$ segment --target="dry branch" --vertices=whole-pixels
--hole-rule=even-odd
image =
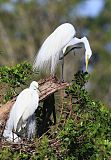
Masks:
[[[69,87],[69,83],[65,82],[66,83],[61,83],[56,79],[58,78],[53,77],[55,78],[50,77],[49,78],[40,80],[38,83],[39,83],[40,95],[39,95],[40,97],[40,101],[42,101],[48,96],[53,93],[54,93],[59,90],[66,88],[68,85]],[[1,107],[0,108],[0,125],[1,125],[6,121],[11,108],[16,100],[16,97],[13,98],[13,99],[5,104]]]

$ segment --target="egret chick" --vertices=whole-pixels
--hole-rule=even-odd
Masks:
[[[20,140],[18,136],[14,133],[20,132],[22,128],[24,128],[26,126],[28,118],[30,118],[34,113],[38,106],[39,100],[39,96],[38,83],[35,81],[33,81],[30,85],[30,87],[23,90],[18,96],[15,103],[14,104],[10,112],[9,118],[6,124],[6,125],[3,135],[6,139],[6,140],[10,141],[14,141],[15,140],[16,142]],[[33,128],[32,129],[33,131]]]
[[[51,67],[51,75],[53,75],[54,77],[56,67],[58,63],[61,58],[62,57],[63,57],[62,68],[62,81],[63,79],[63,72],[64,60],[65,52],[68,46],[76,45],[76,44],[80,43],[84,43],[85,49],[85,56],[86,66],[86,70],[87,72],[88,65],[88,61],[92,54],[92,52],[88,41],[86,37],[81,38],[81,39],[74,37],[76,33],[75,29],[72,24],[68,23],[64,23],[54,30],[54,32],[45,40],[40,49],[35,59],[33,67],[34,69],[43,70],[49,70]],[[76,46],[75,48],[77,48]]]

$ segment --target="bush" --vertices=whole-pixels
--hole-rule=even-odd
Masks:
[[[27,81],[28,79],[29,81],[31,74],[32,76],[33,71],[32,73],[32,67],[29,63],[25,62],[24,62],[20,64],[15,65],[17,66],[10,67],[4,66],[0,67],[0,83],[4,83],[5,86],[5,83],[8,84],[7,92],[5,94],[4,98],[4,102],[6,102],[11,99],[15,94],[16,96],[16,89],[22,85],[25,85]]]
[[[111,113],[109,109],[99,101],[97,101],[93,100],[85,89],[85,83],[88,81],[89,77],[88,73],[79,72],[75,74],[75,75],[71,85],[66,89],[66,92],[68,96],[66,99],[61,113],[63,114],[61,116],[62,118],[64,113],[64,121],[60,118],[59,118],[57,126],[52,126],[52,129],[44,136],[38,139],[37,138],[28,145],[26,141],[27,146],[29,147],[25,148],[25,154],[23,148],[19,149],[15,152],[12,150],[2,149],[0,157],[5,157],[5,154],[9,154],[12,160],[15,155],[16,158],[18,155],[18,159],[29,159],[36,160],[34,159],[43,160],[49,159],[54,160],[60,159],[67,160],[102,160],[106,160],[110,159],[111,155]],[[69,104],[69,96],[71,101],[70,106],[71,104],[72,110],[68,112]],[[65,114],[67,109],[67,117]],[[14,153],[14,156],[11,155]]]
[[[81,72],[76,74],[74,79],[73,82],[74,82],[66,91],[67,94],[72,95],[73,99],[77,99],[75,104],[73,104],[73,115],[67,121],[64,128],[63,129],[60,133],[59,136],[62,141],[62,144],[64,148],[66,148],[67,152],[65,153],[67,153],[64,157],[64,159],[69,157],[73,157],[73,159],[86,159],[93,159],[91,160],[99,159],[97,160],[108,159],[111,155],[111,113],[101,102],[92,100],[92,99],[84,87],[85,86],[84,82],[86,82],[88,77],[87,73],[83,73]]]

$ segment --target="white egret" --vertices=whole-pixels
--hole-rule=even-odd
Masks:
[[[30,87],[23,90],[18,96],[15,103],[14,104],[10,112],[9,118],[6,124],[5,129],[3,135],[8,141],[12,141],[16,142],[20,140],[20,138],[15,134],[16,132],[20,132],[20,130],[26,126],[28,119],[29,118],[33,115],[38,106],[39,99],[39,95],[38,84],[36,81],[33,81],[30,85]],[[14,132],[14,135],[13,133]]]
[[[68,23],[64,23],[54,30],[54,32],[45,40],[40,49],[35,59],[33,67],[34,69],[45,70],[52,68],[51,69],[51,75],[54,75],[55,73],[55,69],[60,59],[64,59],[65,53],[66,50],[68,46],[76,45],[76,44],[80,43],[84,43],[85,49],[85,53],[86,69],[87,71],[88,65],[88,61],[92,54],[92,52],[88,41],[86,37],[81,38],[81,39],[74,37],[76,33],[75,29],[72,24]],[[63,62],[62,64],[62,80],[63,78]]]

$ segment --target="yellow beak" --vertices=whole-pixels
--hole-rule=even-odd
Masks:
[[[86,72],[88,72],[88,56],[86,54]]]

